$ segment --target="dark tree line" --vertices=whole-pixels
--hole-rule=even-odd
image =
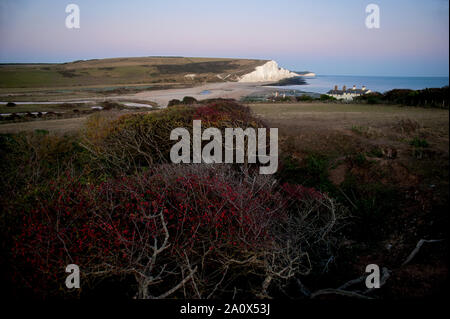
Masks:
[[[357,98],[358,101],[365,101],[370,104],[386,103],[393,104],[398,104],[408,106],[417,106],[438,108],[449,109],[449,85],[441,88],[428,88],[420,90],[400,89],[395,89],[382,93],[374,92]]]

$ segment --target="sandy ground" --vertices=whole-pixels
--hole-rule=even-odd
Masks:
[[[198,100],[214,98],[228,98],[239,99],[248,95],[256,93],[271,92],[274,90],[260,85],[265,83],[249,83],[227,82],[223,83],[210,83],[191,88],[182,88],[162,90],[147,91],[141,92],[135,94],[116,96],[115,99],[128,99],[149,100],[155,102],[162,107],[166,107],[169,101],[173,99],[182,99],[186,96],[192,96]],[[209,94],[201,94],[205,91],[209,91]]]
[[[109,100],[135,101],[139,100],[156,102],[161,107],[166,107],[171,99],[177,99],[181,100],[186,96],[191,96],[199,100],[214,98],[232,98],[238,100],[249,95],[267,93],[273,93],[277,90],[263,85],[274,82],[243,83],[235,82],[221,82],[219,83],[206,83],[195,87],[166,89],[142,91],[137,93],[117,95],[105,96],[85,97],[81,98],[76,96],[66,97],[61,97],[45,96],[45,93],[39,93],[33,92],[28,101],[16,102],[18,104],[55,104],[67,102],[85,103]],[[50,102],[34,102],[35,98],[39,98],[40,95],[44,95],[45,101],[52,101]],[[3,100],[0,104],[7,104]]]

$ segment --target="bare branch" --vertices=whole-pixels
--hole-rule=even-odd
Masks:
[[[415,248],[406,259],[402,264],[401,266],[403,266],[409,263],[417,254],[424,243],[434,243],[443,241],[443,239],[435,240],[430,240],[420,239]]]

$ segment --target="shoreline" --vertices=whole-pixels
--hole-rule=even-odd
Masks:
[[[84,103],[82,104],[96,103],[107,100],[114,100],[119,102],[128,101],[150,101],[155,103],[162,108],[166,108],[170,100],[175,99],[181,100],[186,96],[191,96],[198,100],[217,98],[229,98],[239,100],[247,96],[254,95],[260,95],[269,94],[276,91],[280,92],[285,91],[292,91],[292,89],[284,88],[276,88],[268,86],[275,83],[271,82],[257,82],[253,83],[233,82],[212,82],[190,87],[151,90],[147,90],[128,94],[121,94],[106,96],[100,96],[86,97],[78,99],[74,98],[62,98],[49,101],[33,101],[36,96],[30,95],[30,101],[12,101],[18,105],[35,104],[46,104],[50,105],[54,104],[71,103]],[[0,101],[0,106],[9,102],[7,101]]]
[[[198,100],[218,98],[229,98],[239,100],[244,97],[252,94],[263,93],[267,91],[272,91],[274,90],[262,87],[263,82],[259,83],[226,82],[220,82],[218,83],[208,83],[190,88],[171,89],[163,90],[144,91],[133,94],[115,96],[114,99],[128,99],[149,100],[155,102],[161,107],[166,107],[170,100],[176,99],[181,100],[186,96],[190,96]],[[203,92],[209,92],[206,94]]]
[[[181,88],[162,90],[156,90],[139,92],[134,94],[120,95],[113,98],[118,100],[123,99],[150,100],[156,103],[161,107],[165,108],[170,100],[175,99],[181,100],[186,96],[191,96],[198,100],[218,98],[230,98],[238,100],[244,97],[255,94],[265,94],[274,91],[274,88],[266,87],[263,86],[274,82],[245,83],[241,82],[220,82],[218,83],[208,83],[190,88]],[[203,92],[209,92],[206,94]]]

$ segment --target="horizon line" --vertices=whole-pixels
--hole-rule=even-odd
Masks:
[[[228,59],[240,59],[253,60],[270,61],[275,59],[261,58],[237,57],[223,57],[201,56],[194,56],[172,55],[143,55],[139,56],[118,56],[98,58],[84,58],[69,60],[62,60],[59,62],[5,62],[0,60],[0,65],[27,65],[58,64],[63,64],[76,62],[81,61],[102,60],[106,59],[141,58],[205,58]],[[449,78],[449,74],[443,75],[391,75],[393,74],[378,75],[364,74],[366,75],[358,74],[320,74],[313,71],[307,70],[309,69],[301,70],[289,69],[290,71],[295,72],[305,72],[305,71],[314,73],[318,76],[362,76],[371,77],[394,77],[417,78],[421,77],[425,78],[430,77],[440,77]]]

